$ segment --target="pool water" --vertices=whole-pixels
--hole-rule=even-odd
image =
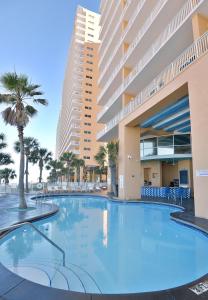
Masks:
[[[70,197],[55,197],[52,201],[60,207],[60,211],[53,216],[34,223],[34,225],[62,248],[66,254],[66,266],[62,265],[62,254],[31,228],[25,226],[12,232],[1,240],[0,253],[0,261],[9,269],[23,277],[42,284],[58,288],[82,292],[97,293],[132,293],[162,290],[182,285],[192,281],[208,273],[208,239],[206,235],[199,231],[175,222],[170,219],[170,213],[181,209],[172,206],[141,203],[116,203],[100,197],[72,196]]]

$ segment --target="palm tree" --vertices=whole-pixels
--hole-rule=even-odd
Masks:
[[[118,159],[118,142],[112,142],[114,141],[110,142],[109,142],[106,147],[107,149],[108,160],[108,164],[110,169],[111,177],[111,193],[113,193],[115,197],[116,195],[117,197],[117,187],[116,189],[117,183],[117,177]]]
[[[0,152],[0,166],[4,165],[8,165],[12,163],[14,163],[12,159],[11,160],[11,155],[6,153]],[[2,133],[0,133],[0,150],[1,150],[7,147],[7,145],[5,141],[5,135]]]
[[[95,170],[96,173],[100,175],[100,181],[101,183],[102,175],[103,174],[105,174],[106,176],[106,180],[107,182],[107,169],[105,165],[106,163],[106,155],[107,155],[106,151],[107,151],[105,147],[104,146],[100,146],[98,153],[94,156],[95,160],[98,164],[98,165]]]
[[[70,179],[71,169],[73,165],[74,159],[75,161],[76,155],[72,152],[65,152],[65,154],[64,152],[60,158],[60,160],[66,164],[67,170],[66,178],[67,182],[67,186],[69,185]]]
[[[15,71],[11,73],[5,73],[0,79],[1,84],[5,90],[5,94],[0,94],[0,103],[7,105],[7,107],[2,113],[3,118],[6,124],[8,124],[17,128],[20,145],[20,157],[19,180],[19,208],[27,208],[27,204],[25,199],[24,190],[24,173],[25,169],[24,164],[24,129],[29,122],[31,117],[33,117],[38,111],[29,103],[47,105],[47,101],[45,99],[39,98],[43,93],[39,90],[40,86],[35,84],[30,83],[27,76],[22,74],[18,75]]]
[[[62,162],[58,160],[52,160],[46,165],[46,169],[51,171],[50,172],[48,179],[52,182],[57,182],[59,177],[61,177],[65,174],[66,170],[64,167],[64,166],[63,162]]]
[[[33,151],[37,150],[39,144],[37,140],[37,139],[30,137],[26,137],[23,139],[24,145],[25,161],[25,177],[26,189],[26,193],[30,192],[29,191],[28,181],[29,171],[29,163],[32,159],[31,154],[32,156]],[[14,150],[18,153],[20,153],[20,142],[18,141],[16,141],[14,145]]]
[[[117,193],[117,187],[116,189],[117,183],[117,178],[118,158],[118,142],[112,142],[114,141],[110,142],[109,142],[106,147],[102,146],[100,147],[99,151],[95,157],[95,159],[98,163],[99,164],[104,166],[106,161],[108,161],[108,166],[110,170],[111,178],[111,193],[115,195],[116,197]]]
[[[81,167],[84,167],[85,165],[85,161],[83,159],[75,158],[72,164],[72,165],[76,170],[77,178],[77,182],[80,182],[80,173]]]
[[[39,169],[39,178],[38,180],[40,184],[42,181],[42,175],[45,164],[46,166],[52,159],[52,152],[49,151],[45,148],[37,148],[37,149],[31,152],[31,154],[30,161],[34,164],[38,163]]]
[[[16,176],[15,170],[7,168],[3,169],[1,169],[0,172],[0,179],[3,180],[4,180],[5,185],[8,185],[9,183],[10,178],[11,180],[15,178]]]

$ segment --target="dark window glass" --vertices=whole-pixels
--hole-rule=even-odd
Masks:
[[[187,145],[191,144],[190,137],[190,135],[188,134],[184,135],[175,135],[174,138],[174,145]]]
[[[161,136],[163,137],[158,137],[158,146],[172,146],[173,144],[173,136]]]

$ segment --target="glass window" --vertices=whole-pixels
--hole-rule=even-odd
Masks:
[[[150,149],[146,148],[148,149],[144,149],[144,154],[145,158],[146,156],[150,156],[157,155],[157,148],[148,148]]]
[[[180,184],[184,184],[187,185],[189,183],[188,180],[188,170],[181,170],[179,171],[180,175]]]
[[[173,136],[161,136],[163,137],[158,137],[158,146],[172,146],[173,144]]]
[[[155,138],[149,138],[151,139],[147,139],[143,140],[144,146],[144,148],[150,148],[157,147],[157,139]]]
[[[175,150],[174,153],[177,154],[191,154],[191,145],[183,145],[179,146],[175,146],[174,148]]]
[[[182,135],[175,135],[174,138],[174,145],[187,145],[191,144],[190,138],[190,134],[186,134]]]

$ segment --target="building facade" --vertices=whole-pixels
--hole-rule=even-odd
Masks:
[[[208,104],[207,100],[208,90],[208,0],[161,0],[157,1],[141,0],[137,1],[125,0],[117,1],[101,0],[100,7],[101,17],[100,21],[101,29],[100,34],[101,44],[99,48],[99,78],[98,82],[100,90],[97,103],[103,107],[98,115],[97,120],[106,126],[96,135],[99,141],[119,140],[119,175],[118,181],[120,198],[129,199],[139,198],[142,190],[145,186],[164,187],[180,187],[191,189],[194,196],[196,216],[208,218],[208,202],[207,197],[208,175],[208,144],[206,139],[208,130]]]
[[[76,14],[73,34],[70,47],[64,82],[62,101],[57,130],[56,153],[56,157],[58,158],[65,152],[72,152],[80,158],[85,160],[85,165],[88,171],[92,170],[96,165],[94,158],[94,156],[98,151],[100,144],[96,139],[96,134],[102,127],[96,120],[98,109],[97,101],[98,89],[97,83],[98,79],[98,57],[99,35],[99,22],[100,16],[97,14],[84,8],[79,6]]]

